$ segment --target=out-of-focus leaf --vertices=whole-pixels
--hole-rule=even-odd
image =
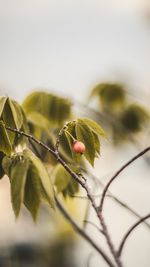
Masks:
[[[124,103],[126,98],[126,94],[124,88],[125,87],[121,84],[116,83],[112,83],[104,82],[106,83],[101,83],[96,86],[92,91],[90,97],[90,98],[94,96],[98,96],[102,106],[102,108],[109,110],[113,110],[112,111],[117,108],[118,110],[118,106],[120,109]]]
[[[7,155],[10,155],[12,151],[12,148],[9,137],[6,130],[3,122],[1,120],[0,122],[0,151]]]
[[[52,173],[52,178],[53,176],[54,183],[57,189],[57,191],[58,193],[63,191],[67,186],[70,181],[71,177],[69,173],[59,164],[54,168],[54,169]]]
[[[28,121],[34,125],[38,127],[42,128],[47,131],[48,131],[50,127],[50,124],[48,120],[42,115],[38,112],[33,112],[29,113],[28,117]]]
[[[75,180],[71,179],[69,185],[68,183],[68,187],[66,188],[68,195],[72,196],[79,191],[79,185]]]
[[[13,164],[13,165],[11,169],[11,199],[14,212],[16,217],[18,217],[20,211],[21,205],[23,201],[24,197],[25,185],[27,177],[29,162],[27,159],[23,159]]]
[[[120,120],[123,125],[123,126],[127,131],[132,132],[136,132],[140,131],[142,127],[149,119],[150,118],[148,113],[147,112],[144,108],[140,106],[135,104],[131,104],[131,105],[127,107],[125,111],[122,113],[121,118]]]
[[[25,99],[23,103],[23,107],[26,113],[26,114],[30,114],[32,112],[37,112],[44,116],[53,126],[54,127],[59,127],[63,125],[64,121],[70,118],[71,114],[71,102],[67,99],[59,97],[55,95],[44,92],[33,92]]]
[[[72,177],[70,180],[70,181],[67,186],[63,191],[64,192],[62,192],[64,197],[68,197],[66,196],[73,197],[77,192],[78,194],[79,189],[79,185],[75,180],[74,181]]]
[[[86,149],[84,153],[84,155],[88,161],[89,161],[92,166],[94,165],[95,151],[94,138],[92,132],[85,122],[81,119],[78,119],[78,122],[76,124],[76,132],[77,140],[82,141],[85,145]]]

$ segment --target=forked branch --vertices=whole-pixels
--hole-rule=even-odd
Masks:
[[[122,251],[127,240],[127,239],[129,236],[133,231],[133,229],[134,231],[136,227],[137,229],[137,225],[138,226],[142,223],[147,219],[150,218],[150,214],[147,215],[136,222],[127,232],[123,238],[120,244],[118,251],[118,255],[121,256]]]
[[[142,156],[150,150],[150,146],[146,148],[139,153],[135,156],[132,158],[119,169],[113,176],[106,185],[103,191],[102,196],[100,203],[100,204],[99,208],[100,212],[104,209],[103,208],[105,197],[108,190],[108,189],[112,183],[123,170],[136,160],[140,157]]]

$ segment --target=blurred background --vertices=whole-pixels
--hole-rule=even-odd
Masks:
[[[34,90],[45,90],[70,98],[74,101],[76,113],[82,116],[87,114],[85,108],[89,94],[95,85],[104,81],[123,83],[126,87],[129,99],[149,109],[150,91],[150,2],[146,0],[91,0],[70,0],[29,0],[0,1],[0,94],[9,96],[17,100],[21,103],[27,94]],[[99,256],[83,241],[74,236],[72,229],[60,217],[56,223],[46,208],[42,209],[38,221],[35,225],[27,212],[24,208],[20,217],[16,222],[11,207],[8,178],[0,181],[0,266],[4,267],[17,266],[50,266],[54,267],[61,266],[67,267],[80,266],[87,266],[89,255],[92,255],[89,266],[106,266]],[[150,166],[144,159],[140,159],[127,169],[110,189],[119,197],[131,206],[142,215],[149,213],[150,193]],[[95,168],[90,170],[98,177],[102,177],[104,182],[125,162],[148,144],[148,130],[136,147],[132,142],[124,144],[116,148],[111,141],[102,143],[101,158],[96,160]],[[142,225],[133,235],[126,246],[123,256],[124,266],[133,267],[150,267],[150,241],[149,230]],[[116,245],[118,244],[122,234],[137,219],[111,201],[107,201],[105,211],[107,222]],[[78,217],[82,219],[85,208],[85,201],[77,200],[74,209],[77,209]],[[87,230],[99,243],[99,237],[94,227],[88,225]],[[97,221],[92,212],[90,215],[91,221]],[[91,107],[96,109],[96,103],[92,102]],[[105,243],[102,239],[102,244],[105,248]]]

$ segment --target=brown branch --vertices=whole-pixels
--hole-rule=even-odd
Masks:
[[[32,140],[41,146],[54,156],[59,163],[63,166],[72,177],[75,181],[76,181],[85,189],[87,196],[90,201],[92,206],[96,213],[99,219],[102,226],[103,228],[104,224],[104,220],[102,224],[101,220],[101,216],[99,214],[94,198],[93,198],[87,185],[86,184],[86,180],[81,180],[81,177],[77,175],[61,157],[60,157],[57,149],[58,147],[56,147],[56,152],[41,141],[31,135],[24,132],[20,130],[18,130],[8,126],[5,126],[6,129],[17,134],[22,135]],[[105,228],[104,234],[105,236],[111,252],[114,257],[115,261],[118,262],[118,256],[114,249],[112,242],[106,227]],[[57,141],[57,146],[59,145],[58,139]],[[121,267],[121,264],[118,264],[118,267]]]
[[[100,232],[103,234],[104,234],[103,231],[104,230],[102,230],[94,223],[88,220],[83,220],[83,222],[87,224],[87,223],[93,226]]]
[[[142,156],[150,150],[150,146],[148,147],[139,153],[131,159],[125,164],[117,171],[106,185],[103,191],[101,200],[100,202],[99,211],[102,212],[103,208],[103,206],[106,194],[109,187],[119,174],[127,167],[136,160],[140,157]]]
[[[107,261],[108,266],[112,267],[116,267],[114,265],[109,258],[105,253],[102,248],[101,248],[98,246],[97,245],[86,233],[83,229],[78,226],[78,225],[68,213],[62,205],[58,199],[56,195],[55,194],[55,198],[56,204],[58,208],[63,215],[69,222],[73,227],[77,233],[81,236],[87,241],[88,241],[93,248],[96,249],[97,253],[98,251],[99,253],[105,261],[106,263]]]
[[[146,215],[146,216],[142,218],[133,225],[127,232],[123,238],[120,244],[118,251],[118,255],[121,256],[121,254],[127,239],[129,236],[133,231],[133,230],[147,219],[150,218],[150,214]]]
[[[142,218],[138,212],[137,212],[127,204],[114,195],[110,190],[107,190],[107,195],[105,196],[109,197],[115,202],[130,212],[131,214],[140,219]],[[87,174],[89,174],[91,178],[92,179],[102,187],[104,188],[105,186],[101,181],[101,180],[88,170],[86,170],[83,168],[80,169]],[[150,224],[147,222],[145,221],[143,222],[146,227],[150,230]],[[96,198],[102,196],[101,194],[96,194],[98,195],[94,195],[92,196]],[[85,198],[87,198],[86,196]]]

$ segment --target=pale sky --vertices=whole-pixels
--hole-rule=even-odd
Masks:
[[[149,92],[150,82],[150,37],[149,26],[144,18],[147,2],[143,0],[71,0],[12,0],[0,0],[0,86],[1,94],[5,93],[20,100],[31,90],[37,88],[45,88],[78,98],[85,98],[89,89],[96,83],[108,79],[127,79],[134,84],[134,89],[143,89]],[[78,91],[80,94],[74,93]]]

